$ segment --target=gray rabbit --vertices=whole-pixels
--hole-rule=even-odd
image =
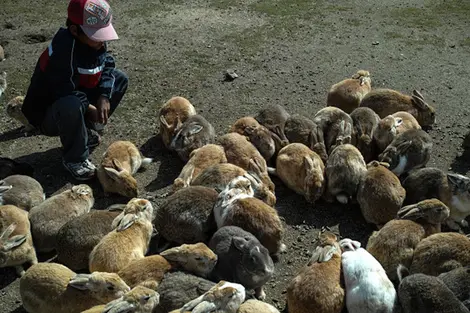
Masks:
[[[260,124],[264,126],[272,133],[272,137],[275,143],[276,151],[278,151],[289,143],[284,131],[286,122],[290,115],[282,106],[278,105],[267,105],[259,111],[255,118]]]
[[[182,125],[181,129],[178,131],[171,143],[170,148],[176,151],[181,159],[186,162],[189,160],[189,156],[192,151],[203,146],[214,142],[215,138],[215,131],[212,125],[201,115],[193,115],[188,117]]]
[[[461,301],[470,309],[469,305],[470,295],[470,266],[466,266],[464,267],[460,267],[448,272],[441,274],[437,277],[442,280],[446,285],[454,294],[457,298]]]
[[[266,296],[263,290],[263,286],[272,276],[274,272],[274,265],[267,249],[250,233],[236,226],[224,226],[215,233],[209,243],[209,247],[218,255],[218,261],[213,271],[212,276],[214,281],[224,280],[242,284],[246,289],[255,289],[255,296],[259,299],[264,300]]]

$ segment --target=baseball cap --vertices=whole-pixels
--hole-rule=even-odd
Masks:
[[[114,28],[111,23],[112,19],[112,13],[109,4],[104,0],[70,0],[68,8],[68,18],[73,23],[80,26],[85,34],[91,39],[97,42],[115,40],[119,38]]]

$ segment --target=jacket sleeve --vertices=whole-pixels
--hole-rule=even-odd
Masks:
[[[104,64],[104,66],[100,80],[99,85],[100,94],[110,99],[112,94],[113,89],[115,80],[113,73],[115,66],[115,62],[113,57],[108,53],[106,53]]]
[[[48,86],[50,86],[50,90],[53,94],[55,100],[66,96],[73,95],[79,97],[84,104],[88,105],[89,103],[85,94],[77,90],[78,78],[78,74],[74,65],[74,51],[75,39],[69,44],[65,44],[60,42],[56,43],[53,41],[49,47],[49,59],[46,70],[47,74]]]

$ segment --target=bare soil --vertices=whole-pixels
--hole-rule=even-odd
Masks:
[[[156,162],[137,175],[141,196],[150,198],[157,208],[162,200],[159,196],[167,191],[184,164],[175,155],[166,151],[157,135],[157,109],[170,97],[178,95],[188,98],[216,129],[221,136],[238,117],[255,114],[261,106],[271,103],[283,104],[288,111],[311,117],[326,104],[327,90],[332,84],[352,75],[360,68],[371,71],[374,87],[388,87],[410,94],[413,89],[420,90],[429,104],[437,109],[438,119],[430,133],[434,141],[433,154],[429,165],[465,174],[470,170],[469,153],[461,148],[462,141],[469,128],[470,44],[469,30],[470,2],[463,0],[397,0],[379,1],[357,0],[204,0],[118,1],[110,0],[114,13],[114,24],[121,39],[110,44],[118,67],[129,74],[130,87],[121,105],[111,119],[106,131],[103,144],[93,152],[92,159],[96,164],[109,144],[118,139],[130,140],[138,145],[146,156],[154,157]],[[289,248],[276,265],[276,273],[267,286],[267,301],[281,309],[285,308],[285,288],[297,270],[308,261],[316,236],[322,227],[327,227],[344,237],[354,238],[364,244],[373,229],[365,223],[357,207],[318,203],[313,207],[276,180],[277,208],[286,226],[285,242]],[[0,63],[0,70],[8,73],[9,87],[0,102],[2,106],[12,97],[25,94],[36,61],[60,26],[65,24],[67,2],[47,0],[3,0],[0,6],[0,44],[5,48],[6,60]],[[27,162],[36,168],[35,178],[42,183],[48,196],[66,188],[68,183],[74,183],[62,167],[59,139],[42,136],[23,136],[18,123],[9,119],[2,109],[0,115],[0,155]],[[0,269],[0,312],[23,312],[18,291],[19,284],[14,269]],[[92,182],[96,198],[96,208],[104,208],[110,204],[124,202],[120,197],[105,198],[98,183]],[[223,81],[226,69],[234,69],[240,77],[231,82]]]

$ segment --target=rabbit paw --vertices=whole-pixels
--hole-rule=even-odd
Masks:
[[[266,294],[263,289],[263,287],[260,287],[255,289],[255,297],[259,300],[264,301],[266,298]]]

